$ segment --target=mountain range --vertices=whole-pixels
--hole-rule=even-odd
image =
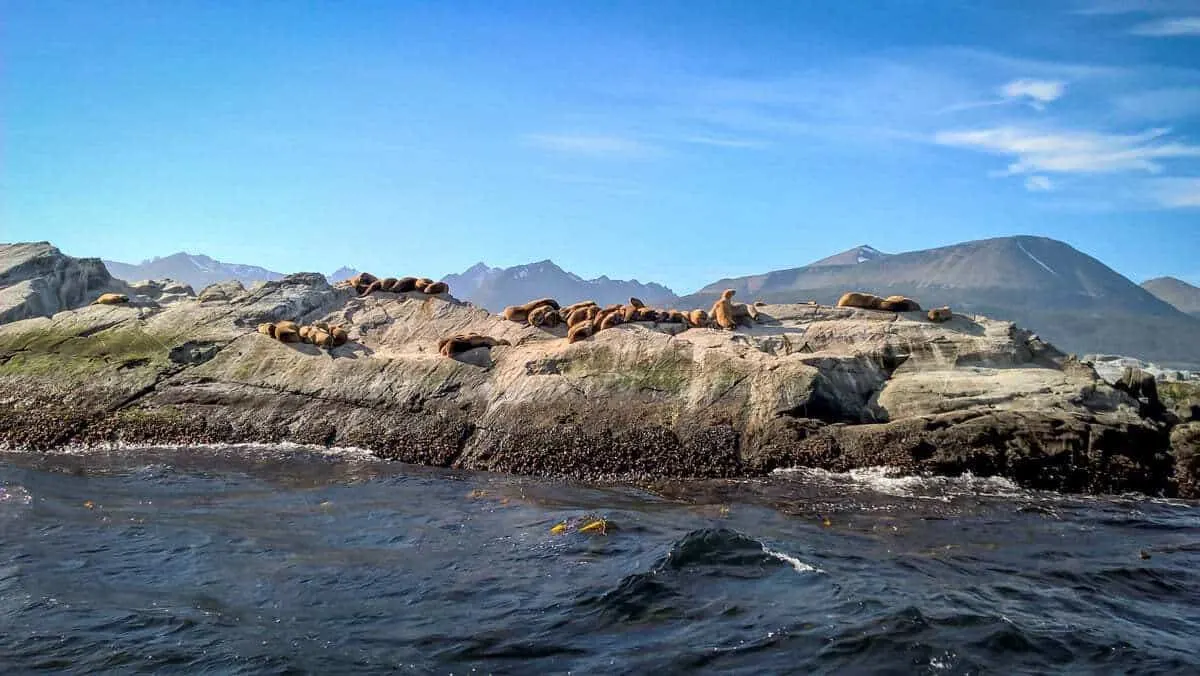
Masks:
[[[706,307],[723,289],[734,288],[741,299],[774,302],[814,301],[833,304],[845,291],[857,290],[884,295],[900,294],[916,298],[925,307],[950,305],[955,311],[1011,319],[1067,351],[1079,353],[1118,353],[1171,364],[1200,365],[1200,321],[1143,289],[1099,261],[1062,242],[1042,237],[1020,236],[973,241],[933,249],[870,257],[854,255],[856,250],[827,259],[850,260],[854,263],[812,265],[717,281],[679,302],[687,306]]]
[[[605,276],[589,280],[564,270],[550,260],[506,268],[492,268],[481,262],[460,274],[450,275],[444,278],[455,296],[496,312],[509,305],[521,304],[535,298],[552,297],[565,304],[583,300],[593,300],[602,305],[626,302],[633,295],[652,305],[669,306],[675,303],[677,296],[671,289],[656,283],[642,283],[636,280],[613,280]]]
[[[1200,288],[1173,277],[1160,277],[1143,282],[1141,286],[1152,294],[1182,311],[1196,317],[1200,318]]]
[[[1079,354],[1100,353],[1128,355],[1180,367],[1197,367],[1200,357],[1200,289],[1175,278],[1150,279],[1142,287],[1066,243],[1042,237],[1020,236],[973,241],[933,249],[887,254],[865,244],[800,267],[719,280],[684,298],[655,282],[614,280],[604,276],[589,280],[564,270],[549,260],[506,268],[492,268],[482,262],[444,278],[455,296],[494,311],[538,297],[553,297],[564,303],[590,299],[602,304],[620,303],[635,295],[653,306],[706,309],[724,288],[736,289],[738,300],[750,301],[834,303],[843,292],[855,290],[885,295],[900,294],[916,298],[925,307],[949,305],[956,311],[1013,320],[1065,350]],[[197,290],[218,280],[237,279],[245,284],[279,278],[283,275],[257,266],[222,263],[206,256],[180,253],[134,265],[104,261],[114,276],[127,280],[170,278],[190,284]],[[346,266],[327,276],[332,283],[353,276],[358,270]]]

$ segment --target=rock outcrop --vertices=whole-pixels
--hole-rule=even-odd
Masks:
[[[452,298],[406,293],[356,297],[352,290],[330,287],[320,275],[300,273],[219,302],[181,301],[166,307],[91,306],[0,326],[0,444],[31,449],[98,443],[292,442],[365,447],[384,457],[415,463],[582,479],[754,476],[782,467],[811,466],[838,471],[885,464],[917,473],[1004,475],[1026,486],[1068,491],[1172,493],[1193,490],[1196,468],[1184,437],[1173,446],[1169,422],[1143,417],[1143,403],[1100,380],[1091,366],[1069,358],[1010,322],[958,315],[943,323],[929,322],[925,315],[809,305],[761,305],[759,324],[727,331],[638,322],[612,328],[569,346],[563,326],[548,330],[510,321]],[[350,329],[349,343],[329,350],[305,343],[283,343],[257,332],[259,322],[341,323]],[[511,343],[443,357],[436,346],[446,336],[476,333]]]
[[[49,316],[63,310],[86,305],[105,292],[126,292],[125,285],[111,277],[100,260],[95,258],[73,258],[63,254],[48,242],[0,244],[0,324],[33,317]]]

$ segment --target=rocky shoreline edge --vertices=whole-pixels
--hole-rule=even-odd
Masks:
[[[233,288],[116,306],[92,305],[0,325],[0,447],[29,450],[113,443],[166,445],[280,443],[366,448],[383,458],[434,466],[589,480],[641,480],[761,476],[777,468],[809,467],[838,472],[883,465],[916,474],[1003,476],[1024,487],[1072,492],[1145,494],[1200,498],[1200,430],[1191,390],[1160,395],[1104,382],[1093,369],[1009,322],[960,315],[936,324],[921,314],[802,304],[761,306],[759,323],[731,331],[634,321],[569,345],[564,330],[531,327],[455,300],[450,294],[376,293],[361,299],[352,290],[330,287],[320,275],[301,273],[248,290]],[[258,323],[283,321],[340,323],[350,331],[347,344],[329,349],[279,342],[256,332]],[[511,345],[473,349],[448,359],[437,352],[440,338],[471,332],[503,339]]]

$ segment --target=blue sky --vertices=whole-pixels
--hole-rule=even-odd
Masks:
[[[685,293],[721,277],[797,266],[861,243],[894,252],[1000,235],[1037,234],[1063,239],[1136,280],[1168,273],[1200,284],[1200,1],[891,2],[471,2],[76,2],[0,0],[0,241],[51,240],[68,253],[134,261],[182,250],[283,271],[330,271],[345,263],[378,273],[441,276],[478,262],[507,266],[549,258],[577,274],[659,281]]]

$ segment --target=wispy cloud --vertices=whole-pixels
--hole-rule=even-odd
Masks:
[[[1072,13],[1084,15],[1114,15],[1144,13],[1170,13],[1187,12],[1196,8],[1196,0],[1083,0]]]
[[[1154,180],[1151,186],[1151,191],[1154,197],[1164,206],[1175,208],[1200,208],[1200,178],[1163,178]]]
[[[1200,36],[1200,16],[1165,18],[1136,25],[1129,31],[1134,35],[1154,37]]]
[[[1034,175],[1026,177],[1024,184],[1025,188],[1032,192],[1047,192],[1053,190],[1054,186],[1051,180],[1047,177],[1039,175]]]
[[[1061,81],[1053,80],[1019,79],[1008,83],[1001,88],[1001,92],[1006,98],[1015,99],[1027,99],[1040,104],[1048,103],[1059,99],[1065,91],[1066,83]]]
[[[537,133],[524,136],[527,142],[542,149],[560,153],[588,156],[598,158],[637,159],[647,158],[658,153],[660,149],[633,138],[613,135],[575,134],[551,134]]]
[[[1123,117],[1144,120],[1170,120],[1194,117],[1200,117],[1200,86],[1188,86],[1184,87],[1172,87],[1130,92],[1116,96],[1113,100],[1113,111]]]
[[[1137,171],[1157,173],[1163,170],[1160,160],[1171,158],[1200,157],[1200,147],[1168,139],[1169,129],[1155,129],[1136,135],[1105,134],[1085,131],[1044,132],[1013,127],[998,127],[986,129],[938,132],[934,138],[936,143],[1014,157],[1016,161],[1007,167],[1007,173],[1013,175],[1039,172],[1092,174]]]

